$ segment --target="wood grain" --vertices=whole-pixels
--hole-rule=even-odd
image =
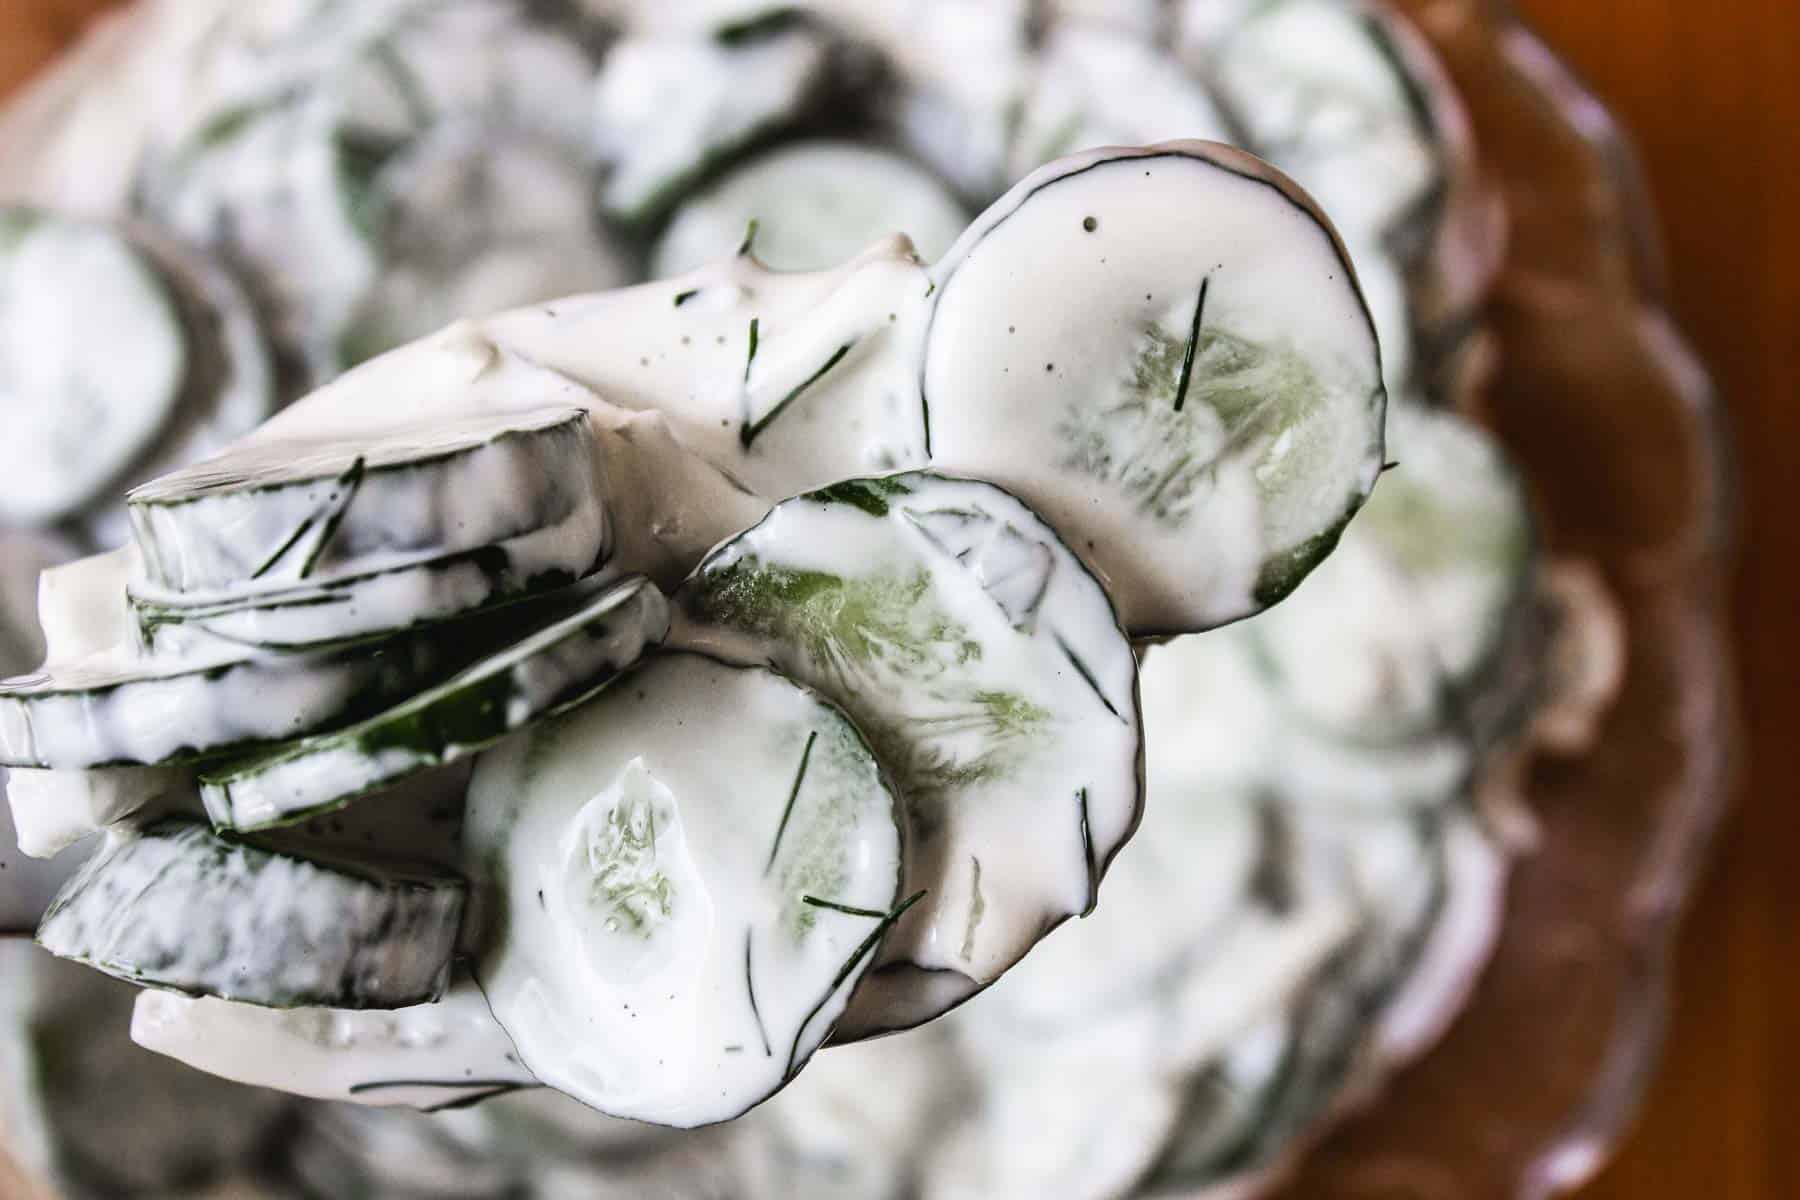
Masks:
[[[1800,1196],[1800,806],[1800,738],[1791,727],[1800,716],[1800,507],[1782,489],[1800,480],[1800,2],[1790,0],[1519,0],[1520,7],[1635,132],[1661,208],[1678,316],[1711,366],[1732,408],[1746,483],[1736,624],[1752,755],[1742,774],[1740,810],[1725,832],[1712,877],[1685,929],[1669,1046],[1660,1078],[1637,1129],[1614,1164],[1582,1195],[1582,1200],[1752,1200]],[[44,64],[91,13],[110,6],[108,0],[0,0],[7,36],[0,40],[0,92]]]

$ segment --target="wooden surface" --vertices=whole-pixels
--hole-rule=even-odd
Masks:
[[[1800,3],[1790,0],[1519,0],[1520,7],[1634,133],[1652,181],[1666,234],[1677,316],[1711,368],[1733,412],[1745,487],[1736,619],[1751,755],[1741,774],[1738,810],[1726,828],[1711,877],[1684,931],[1670,1042],[1654,1093],[1624,1151],[1581,1200],[1757,1200],[1800,1196],[1800,898],[1799,738],[1789,723],[1800,717],[1800,505],[1786,488],[1800,486]]]
[[[1685,930],[1669,1048],[1656,1089],[1620,1157],[1581,1200],[1759,1200],[1800,1196],[1800,823],[1790,805],[1800,801],[1800,635],[1800,229],[1800,0],[1519,0],[1521,7],[1636,134],[1663,214],[1678,316],[1709,363],[1733,410],[1746,484],[1737,624],[1752,756],[1742,775],[1741,800],[1704,893]],[[41,64],[101,0],[0,0],[7,28],[32,31],[0,41],[0,92]]]

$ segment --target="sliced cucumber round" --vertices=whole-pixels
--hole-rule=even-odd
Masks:
[[[312,439],[252,438],[225,454],[133,489],[127,501],[149,588],[193,596],[196,603],[342,579],[482,548],[531,531],[559,525],[575,513],[589,514],[584,529],[567,531],[583,573],[603,559],[607,541],[592,434],[582,409],[550,408],[526,412],[488,413],[391,428],[382,436]]]
[[[1303,719],[1336,737],[1379,742],[1446,728],[1466,733],[1466,709],[1481,690],[1531,594],[1535,543],[1530,511],[1520,484],[1488,435],[1454,414],[1402,405],[1389,413],[1389,443],[1395,460],[1330,561],[1291,601],[1245,626],[1290,705]]]
[[[928,441],[934,465],[994,480],[1033,504],[1109,582],[1126,628],[1135,636],[1202,629],[1250,614],[1284,597],[1330,549],[1371,488],[1381,467],[1384,394],[1374,331],[1341,246],[1318,210],[1283,177],[1246,155],[1212,144],[1183,142],[1140,150],[1101,150],[1059,161],[1028,177],[983,215],[933,271],[942,286],[926,348],[924,383]]]
[[[7,771],[6,796],[11,808],[19,851],[37,859],[49,859],[90,835],[145,810],[192,800],[197,795],[192,771],[179,767],[123,767],[94,770],[51,770],[15,767]]]
[[[1277,0],[1240,9],[1240,19],[1195,37],[1198,52],[1217,91],[1247,135],[1247,146],[1288,172],[1314,194],[1349,238],[1380,238],[1415,216],[1444,183],[1427,111],[1383,20],[1376,19],[1362,0]]]
[[[273,1007],[399,1008],[434,1001],[444,993],[463,913],[467,885],[453,876],[358,864],[330,865],[216,835],[201,822],[169,817],[138,833],[118,835],[65,886],[46,913],[37,941],[52,953],[133,983]]]
[[[590,583],[538,605],[509,612],[502,619],[523,624],[520,640],[394,707],[346,728],[311,737],[247,760],[202,768],[201,795],[216,829],[254,831],[304,820],[427,770],[467,758],[526,725],[586,701],[668,635],[668,606],[661,592],[639,576],[614,584]]]
[[[0,441],[0,521],[42,524],[70,515],[96,499],[153,444],[173,420],[183,397],[189,363],[188,338],[174,297],[155,265],[122,233],[107,226],[31,210],[0,208],[0,405],[8,415],[8,436]]]
[[[168,594],[139,586],[130,589],[131,608],[142,642],[156,652],[178,652],[217,639],[275,651],[302,650],[374,635],[398,633],[526,598],[571,584],[592,565],[587,552],[593,509],[586,506],[558,524],[533,530],[488,547],[370,574],[206,603],[167,603]]]
[[[173,763],[271,741],[283,741],[347,724],[397,702],[454,673],[490,645],[492,631],[478,625],[415,632],[386,639],[345,643],[310,653],[253,653],[227,643],[175,657],[140,656],[129,646],[112,648],[70,663],[53,663],[42,672],[0,682],[0,764],[63,769]]]
[[[382,270],[351,321],[344,357],[347,366],[430,333],[455,321],[568,295],[619,287],[631,281],[628,262],[597,221],[592,170],[563,146],[510,131],[499,135],[490,127],[442,126],[399,154],[375,176],[373,204],[378,208]]]
[[[149,989],[139,993],[130,1022],[132,1040],[139,1046],[222,1078],[297,1095],[378,1107],[409,1107],[429,1111],[541,1085],[519,1062],[510,1040],[494,1019],[480,990],[467,979],[456,981],[438,1002],[389,1011],[270,1007]]]
[[[859,733],[840,712],[812,692],[768,671],[730,667],[695,653],[655,657],[583,707],[507,742],[481,759],[470,787],[465,842],[472,867],[495,891],[495,918],[476,955],[476,976],[526,1064],[546,1083],[609,1114],[677,1127],[732,1119],[782,1087],[828,1035],[887,931],[900,915],[901,841],[896,803]]]
[[[1135,661],[1102,587],[1048,525],[1012,496],[988,484],[917,473],[849,481],[778,504],[767,518],[705,559],[676,597],[693,627],[682,632],[688,642],[743,661],[766,662],[830,695],[859,723],[906,798],[910,834],[907,891],[928,894],[900,923],[881,954],[879,978],[854,1002],[846,1027],[859,1033],[920,1023],[941,1011],[919,973],[956,973],[962,997],[990,984],[1061,920],[1093,908],[1101,876],[1139,820],[1142,776]]]
[[[830,62],[828,38],[821,29],[803,22],[789,22],[737,36],[659,35],[626,37],[612,46],[603,64],[593,107],[593,145],[610,168],[602,189],[602,204],[611,217],[633,224],[647,224],[677,201],[683,191],[716,162],[750,142],[794,120],[827,78]]]
[[[1032,86],[1021,107],[1010,155],[1009,174],[1015,180],[1057,157],[1102,146],[1147,145],[1179,138],[1230,141],[1230,130],[1203,83],[1156,46],[1128,30],[1083,23],[1057,23],[1037,51]]]
[[[968,213],[945,185],[928,171],[896,153],[851,142],[823,140],[786,145],[750,159],[680,205],[652,253],[652,275],[668,279],[730,256],[741,244],[751,221],[756,223],[754,250],[759,260],[780,271],[824,270],[848,261],[883,236],[905,232],[922,259],[932,261],[949,249],[968,222]]]

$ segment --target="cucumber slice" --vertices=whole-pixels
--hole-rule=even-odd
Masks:
[[[1247,135],[1247,146],[1288,172],[1314,195],[1351,239],[1379,239],[1416,215],[1444,183],[1426,106],[1385,26],[1361,0],[1276,0],[1242,9],[1241,19],[1200,38],[1196,48],[1218,93]]]
[[[219,453],[230,443],[252,431],[274,411],[278,399],[274,365],[252,302],[238,281],[216,261],[148,226],[134,223],[126,227],[133,240],[159,268],[179,307],[187,334],[189,355],[180,414],[170,428],[123,477],[128,485],[150,479]],[[80,521],[90,540],[103,547],[119,547],[131,540],[130,527],[121,498],[110,495],[84,513]]]
[[[557,524],[530,531],[488,547],[356,577],[256,594],[247,598],[193,604],[164,602],[167,594],[135,585],[130,591],[131,608],[142,642],[156,653],[209,645],[208,637],[276,651],[302,650],[374,635],[399,633],[540,594],[571,583],[593,566],[588,553],[594,508],[586,506]]]
[[[948,250],[968,222],[968,212],[933,174],[894,152],[845,141],[817,140],[779,147],[749,160],[680,205],[652,253],[652,275],[668,279],[730,256],[741,244],[750,221],[756,221],[755,252],[759,260],[780,271],[823,270],[848,261],[883,236],[904,231],[923,260],[932,261]]]
[[[302,1096],[380,1107],[409,1107],[429,1111],[540,1085],[519,1063],[509,1038],[494,1020],[479,989],[469,980],[458,980],[438,1002],[384,1012],[317,1008],[280,1009],[154,990],[139,992],[130,1023],[132,1040],[139,1046],[222,1078]]]
[[[271,741],[283,741],[346,724],[401,700],[454,673],[491,644],[492,630],[478,624],[415,632],[388,639],[347,643],[306,654],[255,654],[227,643],[174,658],[137,656],[130,647],[118,647],[0,683],[0,764],[73,769],[107,766],[169,764]]]
[[[417,873],[388,867],[326,865],[281,851],[220,838],[201,823],[169,817],[136,834],[117,836],[56,896],[38,932],[39,943],[53,953],[133,983],[273,1007],[399,1008],[437,1000],[445,988],[466,897],[466,884],[446,874]]]
[[[1135,636],[1201,629],[1250,614],[1284,597],[1329,550],[1376,480],[1381,464],[1384,396],[1374,332],[1341,246],[1318,211],[1286,179],[1245,155],[1208,143],[1173,143],[1141,150],[1107,149],[1059,161],[1028,177],[985,213],[932,272],[942,285],[926,348],[924,379],[928,441],[934,464],[1013,487],[1109,579],[1125,626]]]
[[[629,36],[613,45],[603,63],[593,105],[593,145],[610,168],[600,199],[607,214],[629,224],[647,224],[678,201],[682,193],[717,160],[795,120],[827,80],[830,64],[829,41],[822,29],[793,21],[745,37]]]
[[[447,125],[397,155],[375,178],[373,203],[379,212],[383,270],[353,317],[343,360],[350,365],[440,329],[457,319],[480,316],[565,295],[614,288],[630,282],[631,271],[623,253],[599,226],[594,209],[594,182],[589,168],[563,147],[513,132],[498,138],[491,127]]]
[[[830,1032],[885,934],[900,914],[901,842],[895,800],[854,726],[816,694],[767,671],[730,667],[696,654],[670,654],[651,660],[584,707],[503,744],[480,760],[470,790],[465,839],[471,862],[497,892],[495,921],[476,957],[476,976],[526,1064],[547,1083],[611,1115],[686,1127],[731,1119],[772,1094],[796,1073]]]
[[[614,584],[579,585],[572,595],[508,616],[532,623],[517,642],[397,706],[344,729],[308,738],[245,761],[202,769],[201,794],[214,827],[222,830],[254,831],[292,823],[334,809],[421,772],[467,758],[526,725],[585,702],[668,634],[667,602],[655,586],[637,577]]]
[[[8,414],[8,436],[0,442],[0,521],[36,525],[69,516],[98,497],[154,443],[176,414],[189,365],[186,333],[170,290],[154,265],[122,233],[107,226],[31,210],[0,207],[0,404]]]
[[[1126,29],[1058,23],[1037,50],[1032,88],[1023,101],[1009,157],[1009,178],[1019,178],[1057,157],[1102,146],[1148,145],[1183,137],[1229,142],[1232,133],[1202,82],[1162,50]]]
[[[8,770],[6,790],[20,851],[34,858],[49,859],[88,836],[147,809],[178,805],[197,796],[192,771],[178,767],[124,767],[87,771],[57,771],[18,767]]]
[[[743,661],[765,661],[840,702],[867,735],[907,801],[909,822],[908,893],[925,890],[926,898],[901,921],[880,957],[880,980],[853,1004],[847,1027],[858,1032],[916,1024],[939,1014],[918,985],[920,972],[956,972],[963,996],[990,984],[1060,921],[1094,907],[1100,877],[1139,819],[1142,781],[1135,662],[1100,584],[1031,509],[992,485],[916,473],[847,482],[779,504],[761,524],[721,546],[701,564],[676,597],[693,626],[682,634],[691,643]]]
[[[381,202],[373,181],[384,165],[415,138],[440,124],[470,122],[560,142],[576,154],[586,138],[579,126],[592,83],[593,63],[573,39],[538,22],[529,4],[506,0],[471,0],[430,4],[385,2],[274,22],[225,16],[196,47],[184,118],[149,154],[139,199],[151,216],[220,253],[248,277],[298,384],[317,384],[339,373],[360,306],[382,277]]]
[[[1288,603],[1245,627],[1277,677],[1286,701],[1303,719],[1339,737],[1379,743],[1443,728],[1466,729],[1466,707],[1478,696],[1531,595],[1535,538],[1522,487],[1489,437],[1458,416],[1398,405],[1389,417],[1389,439],[1398,465],[1386,473],[1363,513],[1347,531],[1331,561]]]
[[[181,594],[201,593],[196,602],[327,582],[477,549],[563,522],[574,513],[590,513],[574,558],[596,566],[607,548],[592,434],[582,409],[562,407],[510,413],[488,413],[390,428],[384,436],[319,439],[254,438],[215,458],[138,487],[127,498],[148,587]],[[229,589],[226,597],[203,595]]]
[[[237,1182],[241,1194],[268,1195],[259,1181],[246,1178],[262,1149],[278,1136],[291,1111],[286,1097],[213,1079],[133,1046],[125,1034],[136,989],[74,964],[63,962],[25,942],[0,944],[0,1122],[10,1163],[31,1173],[65,1200],[117,1200],[121,1197],[196,1198],[232,1194],[223,1184]]]
[[[341,137],[338,117],[313,89],[305,88],[296,102],[278,96],[219,107],[186,139],[149,155],[138,198],[146,217],[216,254],[245,278],[289,375],[302,387],[325,380],[341,369],[337,350],[355,304],[379,275],[379,262],[366,215],[358,205],[368,171],[352,140]]]

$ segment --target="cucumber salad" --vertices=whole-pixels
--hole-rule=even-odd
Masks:
[[[1466,1000],[1494,939],[1524,812],[1510,781],[1535,745],[1591,724],[1621,666],[1604,594],[1546,563],[1525,482],[1468,410],[1486,357],[1479,316],[1496,229],[1458,102],[1418,35],[1375,0],[840,0],[650,4],[632,0],[136,0],[0,114],[0,392],[14,421],[0,464],[0,1022],[0,1150],[64,1196],[955,1198],[1247,1195],[1270,1184],[1336,1112],[1431,1045]]]

